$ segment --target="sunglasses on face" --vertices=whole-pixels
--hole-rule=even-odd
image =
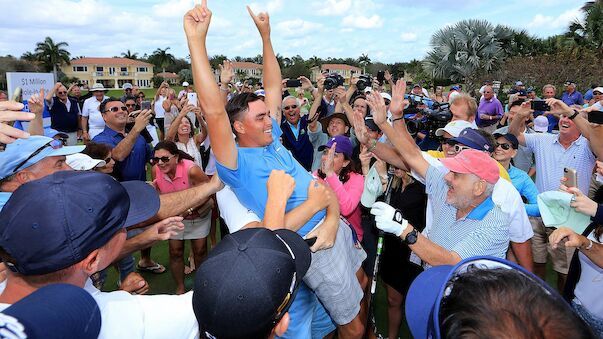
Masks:
[[[161,162],[166,163],[170,161],[175,155],[171,155],[173,156],[155,157],[151,158],[151,163],[156,164],[158,164],[161,160]]]
[[[113,160],[112,157],[107,157],[107,158],[103,160],[106,164],[108,164]]]
[[[30,160],[39,154],[44,150],[49,147],[53,149],[59,149],[63,147],[64,145],[63,141],[58,139],[53,139],[36,150],[28,157],[20,163],[15,167],[12,173],[15,173]]]
[[[461,145],[459,144],[454,144],[454,149],[455,153],[459,153],[463,151],[464,150],[471,149],[470,147]]]
[[[121,106],[119,107],[112,107],[106,110],[107,111],[105,112],[110,111],[114,113],[121,111],[119,110],[123,111],[127,111],[127,110],[126,106]]]
[[[289,105],[291,106],[286,106],[285,105],[284,110],[288,110],[295,109],[299,106],[296,105]]]
[[[500,147],[504,150],[508,150],[512,148],[512,145],[508,143],[497,143],[496,147]]]
[[[68,92],[64,91],[59,91],[61,92],[57,92],[57,94],[62,95],[62,94],[66,94]]]

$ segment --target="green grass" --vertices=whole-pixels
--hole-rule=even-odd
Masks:
[[[147,100],[152,100],[155,95],[157,91],[156,87],[151,89],[140,89],[141,92],[145,93],[146,99]],[[106,95],[112,97],[118,97],[118,98],[124,95],[124,91],[121,89],[112,89],[108,91]],[[183,88],[182,86],[169,86],[174,89],[177,95]],[[83,92],[84,95],[87,92]]]

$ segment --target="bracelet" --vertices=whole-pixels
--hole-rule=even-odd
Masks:
[[[591,239],[587,239],[589,240],[589,243],[587,247],[583,249],[586,250],[591,250],[591,249],[593,245],[593,241]]]
[[[393,123],[400,120],[403,120],[404,118],[402,115],[401,117],[393,119],[392,122]]]
[[[574,110],[574,114],[568,117],[570,120],[574,120],[576,116],[580,115],[579,114],[579,113],[575,108]]]
[[[371,152],[376,148],[377,144],[377,140],[375,139],[372,140],[372,145],[369,147],[367,151],[370,152]]]

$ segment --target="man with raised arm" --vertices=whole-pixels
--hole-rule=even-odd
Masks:
[[[204,0],[202,6],[197,6],[185,15],[184,22],[191,58],[194,82],[198,85],[199,98],[208,126],[208,130],[217,162],[216,166],[221,179],[231,187],[242,204],[256,213],[259,218],[263,218],[267,195],[266,181],[273,169],[283,170],[295,179],[295,189],[286,206],[287,212],[302,204],[308,197],[308,185],[314,184],[312,176],[294,159],[289,151],[279,142],[281,114],[281,72],[271,44],[269,18],[266,13],[255,14],[247,8],[262,38],[263,48],[265,102],[253,93],[242,93],[233,97],[225,107],[208,60],[205,42],[212,14]],[[360,303],[363,294],[355,274],[365,256],[363,251],[355,248],[351,239],[351,232],[348,226],[339,227],[339,214],[338,203],[334,198],[325,211],[321,210],[300,227],[292,229],[308,239],[317,238],[312,248],[314,252],[310,271],[304,280],[307,285],[301,287],[291,308],[291,323],[285,337],[296,338],[306,338],[312,336],[324,336],[332,330],[330,320],[308,287],[312,288],[336,323],[340,325],[339,330],[342,337],[360,337],[364,330],[359,317]],[[336,295],[329,291],[337,291]]]

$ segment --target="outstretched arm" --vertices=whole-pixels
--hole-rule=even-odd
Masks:
[[[198,5],[184,15],[184,28],[187,38],[191,59],[192,69],[194,82],[198,88],[199,97],[201,106],[204,112],[215,157],[219,163],[229,168],[233,169],[237,168],[237,150],[235,142],[232,136],[232,130],[230,124],[218,86],[216,86],[213,73],[208,58],[206,47],[206,41],[207,33],[211,19],[212,13],[207,7],[207,0],[203,0],[202,5]]]

